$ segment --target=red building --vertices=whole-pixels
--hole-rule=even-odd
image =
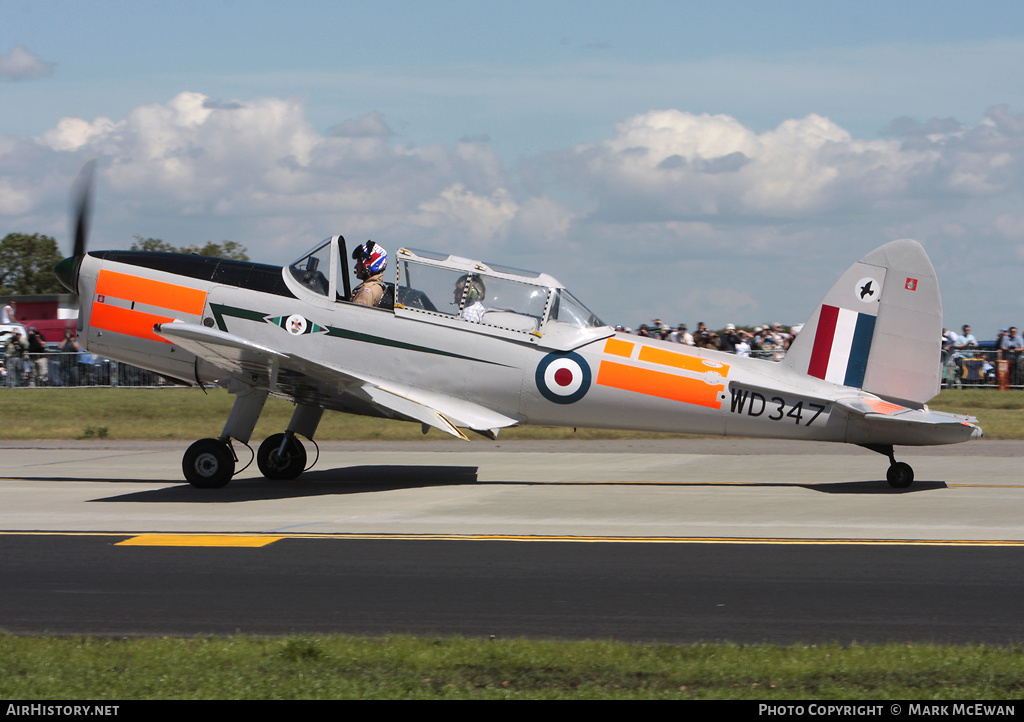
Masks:
[[[12,297],[17,303],[16,312],[18,321],[27,327],[35,327],[44,337],[47,342],[59,342],[63,337],[64,329],[70,329],[74,332],[77,326],[78,308],[77,296],[71,294],[37,295],[11,296],[0,299],[0,306],[5,305]]]

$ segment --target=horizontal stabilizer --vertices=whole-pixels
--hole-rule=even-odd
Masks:
[[[930,424],[959,423],[974,424],[978,421],[975,417],[936,411],[926,408],[909,408],[880,399],[859,397],[857,398],[836,400],[837,405],[857,415],[866,416],[883,417],[896,420]]]

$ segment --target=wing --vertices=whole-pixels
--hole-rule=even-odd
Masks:
[[[441,430],[459,438],[466,439],[460,428],[468,428],[494,438],[498,429],[517,425],[520,420],[470,401],[423,389],[383,380],[332,365],[320,363],[259,344],[240,336],[195,324],[175,322],[155,325],[154,332],[239,381],[268,389],[271,394],[288,398],[298,403],[316,404],[330,409],[359,414],[415,421]]]

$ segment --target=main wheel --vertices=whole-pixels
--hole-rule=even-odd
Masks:
[[[305,450],[301,442],[293,435],[278,433],[266,438],[258,449],[256,457],[258,468],[266,478],[274,480],[291,480],[296,478],[305,470],[307,459]],[[283,455],[281,452],[282,441],[287,437]]]
[[[908,464],[904,462],[897,462],[889,466],[887,473],[887,480],[889,484],[895,488],[907,488],[914,482],[914,473],[912,467]]]
[[[233,454],[226,443],[218,439],[206,438],[193,443],[184,454],[182,462],[182,467],[186,480],[193,486],[197,488],[221,488],[229,482],[234,473],[235,462]]]

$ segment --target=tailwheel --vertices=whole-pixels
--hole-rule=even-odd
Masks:
[[[208,438],[194,442],[183,455],[182,467],[186,480],[195,488],[221,488],[229,482],[234,474],[235,464],[234,454],[226,442],[218,439]]]
[[[256,456],[258,468],[266,478],[274,480],[291,480],[296,478],[306,469],[307,455],[302,444],[293,433],[278,433],[266,438],[260,446]]]
[[[890,485],[895,488],[907,488],[914,482],[914,473],[912,467],[908,464],[904,462],[894,462],[889,467],[887,473],[887,480]]]

